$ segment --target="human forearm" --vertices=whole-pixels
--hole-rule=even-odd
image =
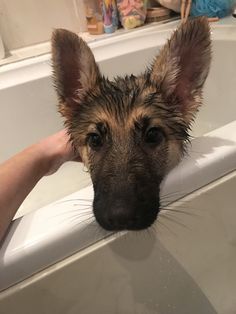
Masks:
[[[47,165],[46,161],[40,154],[40,147],[37,145],[33,145],[10,159],[0,166],[0,240],[5,233],[7,228],[19,207],[28,194],[47,171]]]
[[[13,157],[1,165],[0,166],[0,240],[1,240],[7,229],[11,221],[21,204],[29,193],[43,176],[54,173],[65,161],[72,160],[75,158],[73,150],[69,142],[69,138],[65,130],[63,130],[47,138],[42,140],[38,143],[31,146]]]

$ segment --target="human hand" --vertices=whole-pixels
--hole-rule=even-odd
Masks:
[[[36,144],[42,155],[43,164],[45,168],[44,175],[50,175],[54,173],[59,169],[61,165],[67,161],[81,161],[80,155],[76,155],[74,150],[70,141],[70,138],[66,130],[64,129],[48,137],[43,139],[38,143]]]
[[[0,242],[6,232],[8,227],[16,212],[24,200],[37,183],[43,176],[51,174],[57,171],[62,164],[67,161],[74,160],[81,161],[81,158],[75,152],[71,144],[69,136],[65,130],[61,131],[44,139],[39,142],[28,147],[0,165],[0,218]]]

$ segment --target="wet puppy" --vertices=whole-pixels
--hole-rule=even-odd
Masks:
[[[61,29],[55,30],[52,39],[52,55],[55,84],[59,99],[59,110],[63,116],[74,147],[79,153],[90,172],[94,189],[93,211],[96,219],[102,227],[108,230],[137,230],[147,228],[156,220],[159,210],[159,197],[160,183],[166,175],[181,159],[185,151],[185,145],[188,140],[188,134],[193,120],[202,102],[202,89],[209,71],[211,56],[211,49],[209,25],[206,19],[201,18],[189,21],[178,28],[154,60],[152,66],[139,76],[118,77],[112,81],[102,76],[91,51],[85,42],[74,33]]]

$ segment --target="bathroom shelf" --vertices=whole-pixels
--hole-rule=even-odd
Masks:
[[[0,60],[0,66],[2,66],[10,63],[15,62],[21,61],[25,59],[32,58],[49,53],[51,49],[51,45],[50,41],[49,41],[41,43],[22,48],[9,51],[5,59]],[[160,25],[160,27],[167,24],[180,19],[179,18],[178,16],[176,17],[172,17],[169,19],[163,21],[150,23],[134,29],[130,30],[126,30],[122,28],[119,29],[115,32],[111,34],[91,35],[87,32],[77,33],[88,43],[102,40],[113,37],[118,36],[132,32],[136,32],[140,30],[141,29],[146,29],[151,27],[155,25]]]

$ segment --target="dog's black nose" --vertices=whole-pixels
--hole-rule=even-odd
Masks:
[[[130,206],[130,204],[126,204],[122,202],[116,201],[108,207],[104,205],[102,209],[94,203],[94,212],[96,219],[101,226],[105,229],[110,231],[133,230],[140,230],[145,229],[151,226],[157,217],[159,209],[159,204],[155,202],[155,205],[153,202],[144,204],[144,206],[140,206],[140,203],[133,207]]]
[[[135,226],[139,220],[137,215],[130,210],[128,210],[124,204],[118,202],[118,203],[113,205],[111,210],[106,214],[104,218],[106,226],[106,229],[115,230],[123,230],[131,228]]]

